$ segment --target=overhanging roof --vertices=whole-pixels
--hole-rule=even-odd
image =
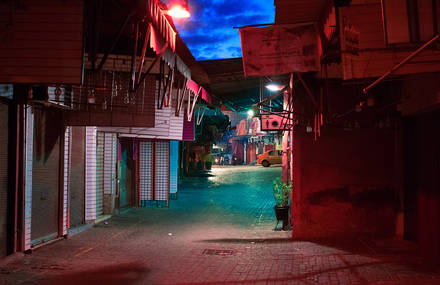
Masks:
[[[259,77],[252,77],[244,78],[243,63],[241,58],[233,58],[231,59],[207,60],[198,62],[208,75],[210,83],[208,85],[209,91],[229,107],[237,111],[246,111],[254,104],[259,103],[260,91],[259,87],[260,81]],[[279,78],[285,81],[283,77],[277,77]]]

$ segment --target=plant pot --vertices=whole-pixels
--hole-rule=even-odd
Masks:
[[[283,229],[285,229],[289,223],[289,213],[290,207],[288,206],[276,206],[274,207],[276,218],[279,221],[283,221]]]

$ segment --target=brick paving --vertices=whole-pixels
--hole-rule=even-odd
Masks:
[[[0,284],[7,284],[379,284],[440,284],[440,272],[434,269],[428,269],[417,256],[413,244],[402,241],[359,238],[355,240],[309,240],[297,241],[291,240],[291,232],[273,231],[275,224],[271,186],[271,180],[280,174],[281,168],[241,167],[214,168],[212,177],[186,179],[180,189],[178,200],[171,202],[170,208],[137,208],[125,210],[122,214],[81,233],[56,243],[43,247],[31,254],[15,258],[0,266]]]

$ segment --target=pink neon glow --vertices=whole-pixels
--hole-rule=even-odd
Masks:
[[[180,5],[175,5],[172,7],[167,12],[167,14],[174,18],[189,18],[190,16],[188,9]]]

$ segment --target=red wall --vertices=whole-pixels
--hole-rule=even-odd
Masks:
[[[321,137],[315,142],[311,134],[305,134],[298,131],[294,140],[295,168],[293,203],[293,237],[313,237],[346,236],[364,233],[385,236],[395,234],[396,202],[393,184],[394,166],[394,131],[390,129],[377,129],[361,130],[357,129],[349,131],[327,127],[323,132]]]
[[[404,127],[404,133],[405,141],[404,148],[405,200],[405,238],[417,242],[420,248],[420,252],[425,259],[434,263],[440,263],[439,257],[440,255],[440,134],[438,131],[438,122],[440,122],[440,111],[436,111],[418,116],[405,118]]]
[[[81,76],[83,37],[83,0],[74,1],[41,0],[39,1],[21,1],[22,6],[7,4],[0,3],[0,24],[2,32],[5,36],[0,47],[0,82],[15,83],[43,83],[80,84]],[[11,7],[15,8],[11,12]]]
[[[246,147],[246,164],[249,164],[255,161],[256,161],[256,144],[252,143],[253,144],[247,144]]]

